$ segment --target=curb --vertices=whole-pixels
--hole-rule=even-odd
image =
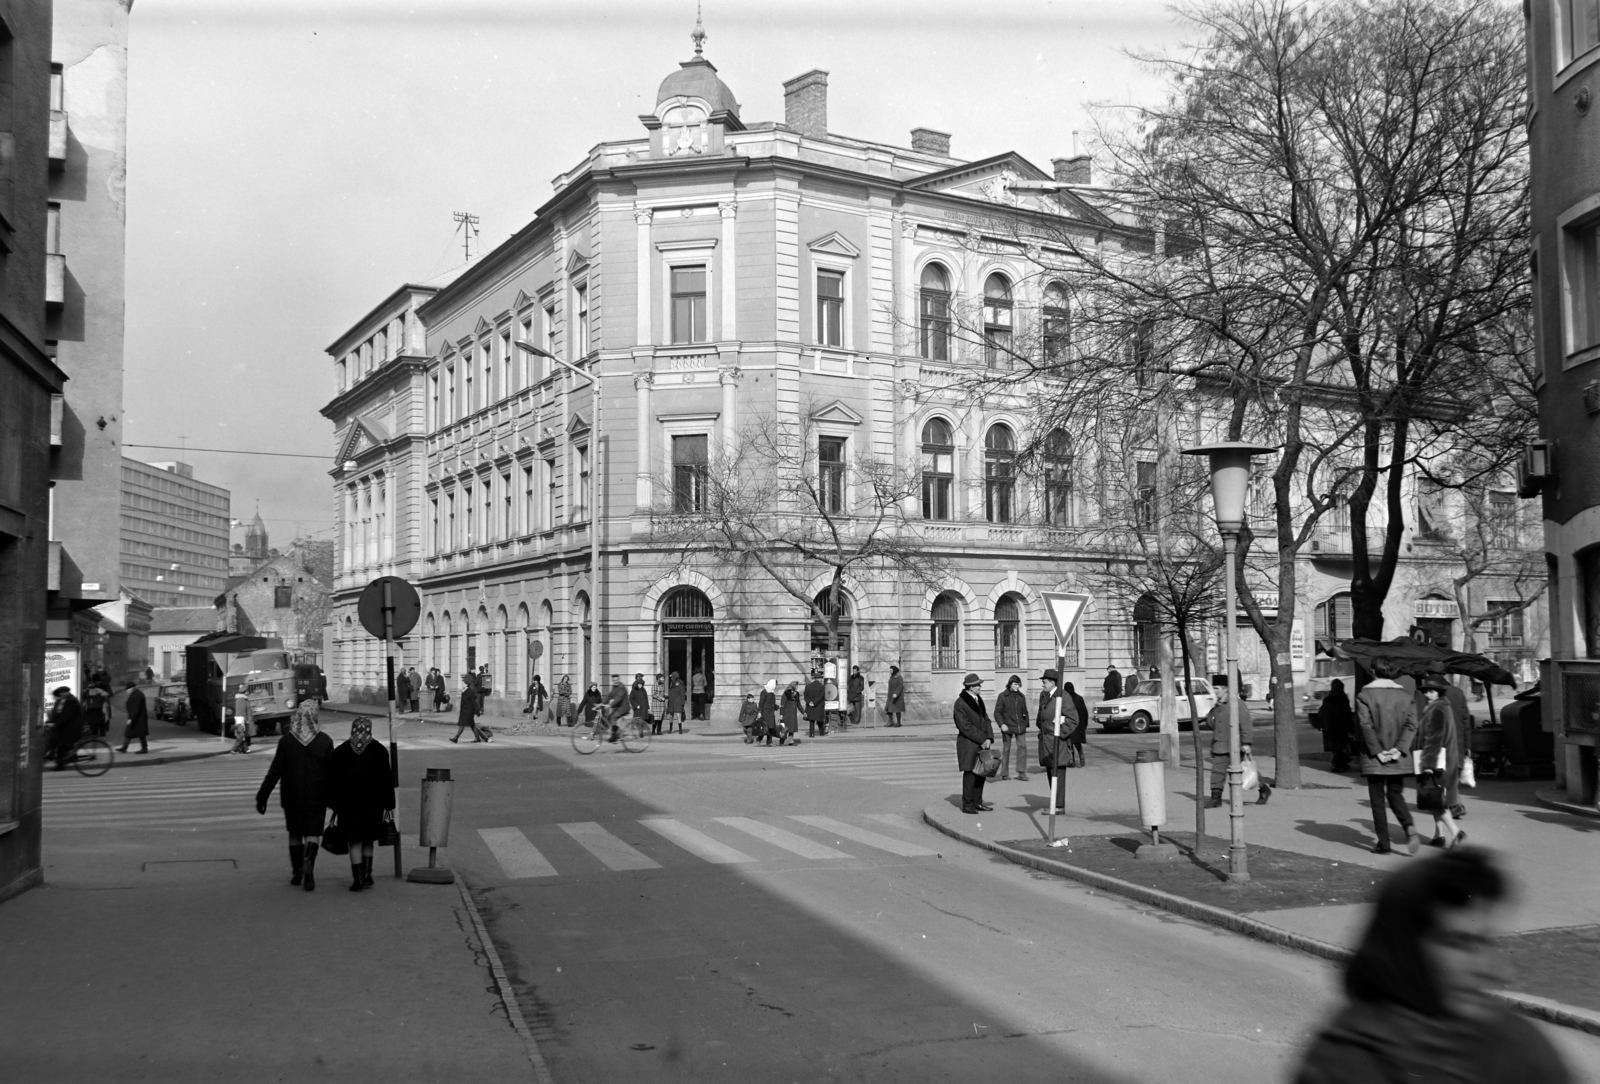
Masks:
[[[1562,792],[1552,787],[1536,789],[1535,799],[1547,807],[1570,814],[1592,818],[1600,818],[1600,808],[1572,802],[1563,797]]]
[[[1196,921],[1341,964],[1353,957],[1353,951],[1301,935],[1226,910],[1031,853],[961,831],[953,825],[946,824],[929,809],[923,809],[923,822],[958,841],[994,853],[1012,862],[1041,872],[1062,876]],[[1600,1016],[1576,1007],[1530,995],[1496,991],[1497,998],[1526,1015],[1560,1026],[1600,1036]]]
[[[132,761],[130,757],[136,754],[117,754],[118,760],[113,762],[113,767],[151,766],[206,759],[229,754],[230,749],[220,749],[214,751],[195,753],[148,755],[144,761]]]
[[[469,916],[474,933],[494,980],[496,989],[511,1026],[521,1040],[538,1084],[554,1084],[554,1080],[522,1013],[509,977],[488,933],[480,912],[463,878],[457,873],[456,883],[464,906]]]

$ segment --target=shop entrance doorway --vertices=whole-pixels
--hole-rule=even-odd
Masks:
[[[678,587],[663,597],[658,613],[660,633],[660,657],[663,661],[662,671],[667,674],[678,673],[690,695],[687,709],[691,718],[706,718],[715,695],[716,681],[715,638],[712,604],[703,593],[693,587]],[[704,697],[697,703],[693,696],[697,671],[704,679]]]

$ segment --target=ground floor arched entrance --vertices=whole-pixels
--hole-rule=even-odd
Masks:
[[[716,680],[716,654],[714,608],[705,594],[692,586],[679,586],[663,595],[658,610],[660,672],[676,674],[691,691],[689,710],[692,718],[704,718],[715,696]]]

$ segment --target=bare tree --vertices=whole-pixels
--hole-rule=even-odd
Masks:
[[[653,514],[652,539],[679,547],[685,567],[708,567],[739,583],[769,582],[804,606],[816,623],[827,627],[829,654],[838,652],[844,581],[850,576],[865,582],[887,578],[936,588],[943,582],[949,564],[927,541],[908,511],[920,499],[921,477],[863,449],[852,458],[826,458],[812,416],[815,405],[806,403],[795,420],[762,417],[743,427],[730,446],[707,452],[704,463],[677,464],[656,489],[663,495]],[[829,574],[827,589],[815,594],[808,590],[819,574]]]

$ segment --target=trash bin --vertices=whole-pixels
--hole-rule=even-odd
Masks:
[[[1542,700],[1536,688],[1520,695],[1499,711],[1503,733],[1506,762],[1503,772],[1507,777],[1520,779],[1545,779],[1554,777],[1554,736],[1544,731],[1541,724]]]

